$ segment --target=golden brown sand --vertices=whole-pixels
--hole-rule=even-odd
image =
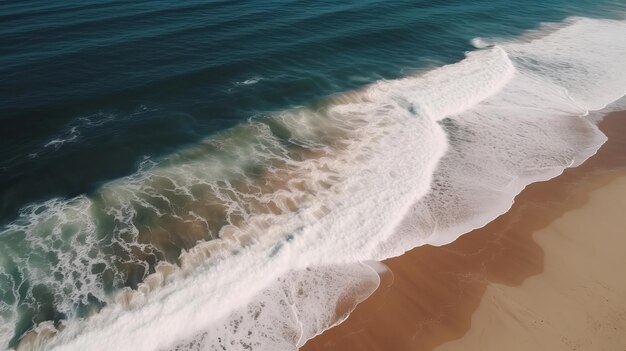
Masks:
[[[621,350],[626,349],[626,277],[621,268],[626,267],[626,195],[626,171],[608,184],[591,192],[589,200],[583,207],[566,213],[549,225],[534,234],[534,239],[545,253],[543,274],[527,278],[519,288],[494,283],[489,285],[471,321],[471,328],[461,339],[443,344],[437,351],[469,350]]]
[[[306,351],[325,350],[439,350],[626,350],[626,275],[623,271],[626,263],[626,112],[609,115],[599,126],[609,138],[596,155],[579,167],[567,170],[560,176],[549,181],[530,185],[517,197],[511,210],[483,228],[475,230],[452,243],[441,247],[422,246],[385,262],[394,274],[394,282],[384,282],[376,293],[358,307],[345,322],[308,342],[302,349]]]

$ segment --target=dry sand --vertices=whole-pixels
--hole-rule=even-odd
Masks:
[[[626,171],[609,184],[591,192],[589,201],[581,208],[568,212],[543,229],[536,232],[533,237],[545,253],[543,273],[525,280],[519,288],[494,283],[489,285],[471,321],[471,328],[461,339],[443,344],[437,351],[469,350],[598,350],[626,350],[626,275],[623,270],[626,266]]]
[[[393,272],[394,281],[385,281],[375,294],[359,306],[345,322],[308,342],[301,350],[386,350],[578,350],[626,350],[626,249],[626,112],[609,115],[599,126],[610,139],[596,155],[579,167],[566,170],[563,175],[549,181],[530,185],[517,197],[511,210],[488,225],[463,236],[451,244],[440,247],[422,246],[385,262]]]

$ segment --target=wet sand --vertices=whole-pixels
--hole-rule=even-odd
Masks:
[[[567,170],[557,178],[528,186],[516,199],[511,210],[486,226],[468,233],[452,243],[441,247],[422,246],[385,262],[393,273],[393,282],[387,281],[367,300],[358,306],[346,321],[308,342],[302,349],[306,351],[325,350],[439,350],[622,350],[626,349],[626,275],[621,271],[626,265],[626,184],[626,111],[608,115],[599,125],[609,139],[595,155],[579,167]]]

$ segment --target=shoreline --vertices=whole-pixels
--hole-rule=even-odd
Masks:
[[[472,332],[473,316],[483,304],[493,286],[517,289],[532,277],[540,276],[544,273],[546,261],[555,255],[541,246],[534,237],[536,233],[571,211],[582,208],[588,203],[591,193],[608,185],[626,166],[626,112],[615,112],[608,115],[597,125],[609,139],[595,154],[578,167],[567,169],[559,176],[547,181],[530,184],[517,196],[510,210],[482,228],[471,231],[449,244],[439,247],[423,246],[413,249],[401,256],[384,261],[394,275],[393,283],[383,282],[378,290],[356,308],[346,321],[308,341],[301,349],[305,351],[328,350],[432,350],[448,342],[462,338]],[[535,326],[525,326],[529,336]],[[468,348],[466,344],[458,344],[458,348]]]
[[[624,266],[623,250],[626,246],[626,238],[623,234],[626,222],[622,212],[626,205],[626,170],[615,174],[608,174],[583,185],[589,198],[586,204],[563,215],[546,227],[535,232],[534,239],[545,252],[544,270],[541,274],[527,278],[519,287],[500,284],[490,284],[472,317],[469,331],[459,339],[447,342],[433,350],[440,351],[473,350],[479,351],[495,350],[622,350],[626,344],[626,279],[614,272],[614,268]]]

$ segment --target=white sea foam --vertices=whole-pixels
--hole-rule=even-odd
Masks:
[[[515,77],[496,95],[486,99],[473,108],[449,118],[442,124],[450,139],[450,147],[435,174],[431,192],[415,204],[400,226],[394,240],[404,241],[404,245],[382,245],[380,257],[387,257],[395,247],[397,254],[403,253],[401,247],[417,246],[426,243],[440,245],[453,241],[460,235],[485,224],[509,208],[513,197],[529,183],[548,179],[561,173],[564,168],[577,165],[593,154],[606,139],[596,128],[585,119],[574,117],[587,115],[589,111],[601,109],[626,94],[626,65],[618,58],[626,54],[626,45],[622,39],[626,33],[626,23],[622,21],[578,19],[568,19],[568,25],[556,29],[552,32],[499,44],[508,54],[516,67]]]
[[[247,305],[244,312],[238,310],[234,311],[224,318],[214,323],[200,335],[178,344],[174,350],[204,350],[243,349],[291,350],[299,347],[322,330],[327,329],[344,320],[355,305],[367,297],[378,287],[379,277],[375,265],[371,267],[365,264],[357,263],[336,266],[318,267],[297,272],[293,271],[277,279],[276,283],[272,284],[254,297]],[[315,314],[309,313],[318,310]]]
[[[482,49],[489,47],[494,45],[493,42],[487,39],[478,37],[477,38],[473,38],[470,42],[475,48]]]
[[[43,153],[56,151],[68,144],[75,143],[79,143],[85,140],[92,133],[94,129],[113,123],[123,121],[131,118],[135,118],[145,113],[157,111],[157,109],[149,107],[145,105],[139,105],[133,112],[123,115],[107,112],[98,112],[93,114],[81,116],[72,120],[62,129],[35,151],[31,152],[29,155],[30,158],[35,158],[39,156]]]
[[[252,85],[257,83],[262,80],[262,77],[255,76],[255,77],[250,78],[243,81],[238,81],[234,83],[235,85],[240,86]]]
[[[40,236],[56,241],[54,228],[70,228],[70,239],[95,231],[88,225],[95,220],[112,232],[96,241],[77,242],[75,252],[59,269],[89,269],[109,247],[136,266],[146,265],[144,258],[155,254],[161,261],[137,288],[108,297],[102,286],[85,284],[95,280],[89,276],[67,277],[109,305],[86,320],[70,319],[58,333],[48,323],[19,345],[23,348],[63,350],[160,349],[293,349],[335,322],[337,306],[349,295],[362,300],[377,283],[371,269],[353,262],[391,257],[421,244],[445,244],[507,210],[514,196],[529,182],[550,178],[592,155],[605,139],[595,126],[579,117],[604,106],[623,95],[626,88],[626,67],[620,58],[626,55],[626,23],[620,21],[572,19],[563,28],[468,53],[466,60],[406,79],[379,82],[363,90],[338,97],[316,111],[302,108],[243,125],[165,159],[151,162],[135,175],[107,184],[91,199],[81,200],[95,218],[64,215],[76,200],[56,200],[55,213],[64,213],[61,226],[44,211],[25,211],[18,222],[3,231],[3,235]],[[75,306],[86,292],[74,293],[58,300],[59,305]],[[166,263],[171,241],[185,248],[173,263]],[[33,283],[50,283],[45,277],[29,273]],[[119,269],[120,262],[99,262],[112,270]],[[83,262],[81,252],[91,252]]]
[[[62,147],[67,144],[80,142],[84,139],[84,135],[82,133],[92,128],[97,127],[113,122],[119,117],[114,114],[110,113],[99,112],[91,115],[83,116],[74,119],[57,134],[50,139],[41,147],[36,151],[30,153],[29,158],[36,158],[42,153],[59,150]],[[142,105],[136,114],[147,110],[147,107]]]
[[[52,139],[45,144],[43,148],[53,147],[58,150],[63,144],[73,142],[77,140],[80,135],[77,127],[72,127],[67,131],[65,131],[63,135]]]

